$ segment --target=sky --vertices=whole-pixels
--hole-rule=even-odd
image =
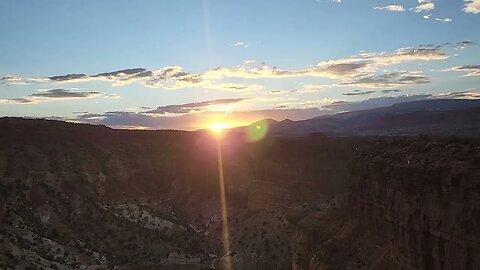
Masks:
[[[379,107],[414,100],[445,98],[480,98],[480,0],[393,0],[389,1],[359,0],[247,0],[243,1],[217,0],[134,1],[118,0],[0,0],[0,116],[33,117],[106,125],[115,128],[160,129],[179,129],[194,130],[207,127],[215,122],[225,122],[232,126],[245,125],[265,118],[298,120],[346,111]]]

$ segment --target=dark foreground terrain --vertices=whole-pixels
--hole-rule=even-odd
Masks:
[[[470,140],[420,137],[410,138],[375,137],[361,138],[328,138],[318,135],[295,137],[273,137],[254,143],[247,143],[241,134],[226,134],[222,140],[223,161],[227,193],[229,230],[232,248],[231,254],[224,254],[221,238],[222,234],[217,156],[217,139],[208,132],[153,131],[129,131],[53,121],[4,118],[0,120],[0,269],[222,269],[223,261],[229,256],[235,270],[276,269],[480,269],[480,143]]]

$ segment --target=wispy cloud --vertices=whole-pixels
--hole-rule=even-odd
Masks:
[[[397,87],[406,85],[423,84],[430,82],[429,78],[425,76],[419,71],[398,71],[394,72],[388,72],[383,74],[377,75],[372,75],[364,77],[355,78],[354,80],[347,82],[342,83],[341,85],[351,85],[359,87],[368,88],[384,88]]]
[[[243,48],[247,48],[249,46],[246,42],[242,41],[238,41],[230,45],[230,47]]]
[[[475,77],[480,76],[480,65],[464,65],[462,66],[456,66],[446,70],[449,71],[456,71],[465,72],[468,73],[462,76],[463,77]]]
[[[354,90],[353,92],[345,93],[343,93],[343,95],[348,96],[362,96],[371,94],[376,92],[376,90]]]
[[[424,15],[423,18],[425,19],[430,19],[433,14],[431,13],[427,15]]]
[[[45,83],[70,83],[74,82],[97,81],[112,81],[114,86],[122,85],[143,79],[147,77],[151,77],[153,75],[152,72],[147,70],[143,68],[134,68],[132,69],[127,69],[110,72],[101,73],[93,75],[88,75],[81,73],[70,74],[62,75],[57,75],[48,77],[38,78],[32,78],[13,76],[9,76],[1,77],[0,82],[11,84],[22,84]]]
[[[48,82],[51,80],[48,78],[31,78],[15,76],[3,76],[5,77],[0,77],[0,83],[4,84],[13,85],[27,85],[37,83],[43,83]]]
[[[465,11],[467,13],[472,13],[476,14],[480,13],[480,0],[465,0],[465,5],[463,11]]]
[[[378,7],[379,6],[373,8],[375,9],[378,10],[384,10],[396,12],[404,12],[405,10],[405,8],[401,5],[386,5],[388,6]]]
[[[305,93],[307,93],[318,92],[323,90],[328,87],[329,87],[329,85],[311,84],[308,84],[304,85],[302,90],[296,92]]]
[[[381,90],[380,92],[385,94],[394,93],[398,93],[402,91],[398,89],[383,89],[385,90]]]
[[[436,98],[458,99],[480,99],[480,90],[470,89],[471,90],[456,92],[444,93],[435,95]]]
[[[235,98],[231,99],[221,99],[199,102],[182,104],[178,105],[174,105],[160,106],[153,110],[146,111],[145,114],[163,115],[170,114],[180,114],[199,113],[205,111],[206,109],[214,107],[216,105],[226,105],[240,102],[249,99],[247,98]]]
[[[441,22],[445,23],[449,23],[453,21],[452,19],[447,17],[448,18],[442,18],[444,19],[440,18],[435,18],[435,20]]]
[[[18,98],[6,99],[0,100],[0,103],[17,104],[25,104],[36,103],[46,101],[60,100],[71,99],[85,99],[98,97],[115,98],[119,97],[116,95],[107,95],[97,91],[78,91],[78,89],[64,89],[58,88],[56,89],[46,89],[38,90],[37,92],[24,97]]]
[[[474,42],[470,40],[466,40],[464,41],[458,42],[454,44],[453,43],[453,48],[456,50],[462,50],[469,46],[474,45]]]

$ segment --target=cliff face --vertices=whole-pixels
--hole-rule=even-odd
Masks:
[[[358,162],[352,173],[350,203],[354,210],[360,217],[362,223],[371,228],[385,243],[389,250],[390,257],[395,258],[393,268],[422,269],[476,269],[480,263],[480,147],[449,144],[428,143],[419,145],[404,145],[375,156],[369,155]]]
[[[357,158],[350,173],[348,202],[343,210],[343,216],[337,212],[311,215],[298,224],[294,240],[293,269],[328,269],[336,267],[353,269],[477,269],[480,263],[480,148],[476,145],[411,141],[375,142],[368,149],[357,149]]]

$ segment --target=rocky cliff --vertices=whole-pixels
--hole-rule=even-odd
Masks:
[[[348,203],[342,210],[335,212],[313,214],[301,221],[297,227],[294,243],[293,269],[467,269],[478,269],[480,262],[480,151],[478,144],[444,142],[431,142],[423,140],[397,140],[388,142],[380,141],[375,142],[367,149],[358,149],[357,158],[350,172]]]

